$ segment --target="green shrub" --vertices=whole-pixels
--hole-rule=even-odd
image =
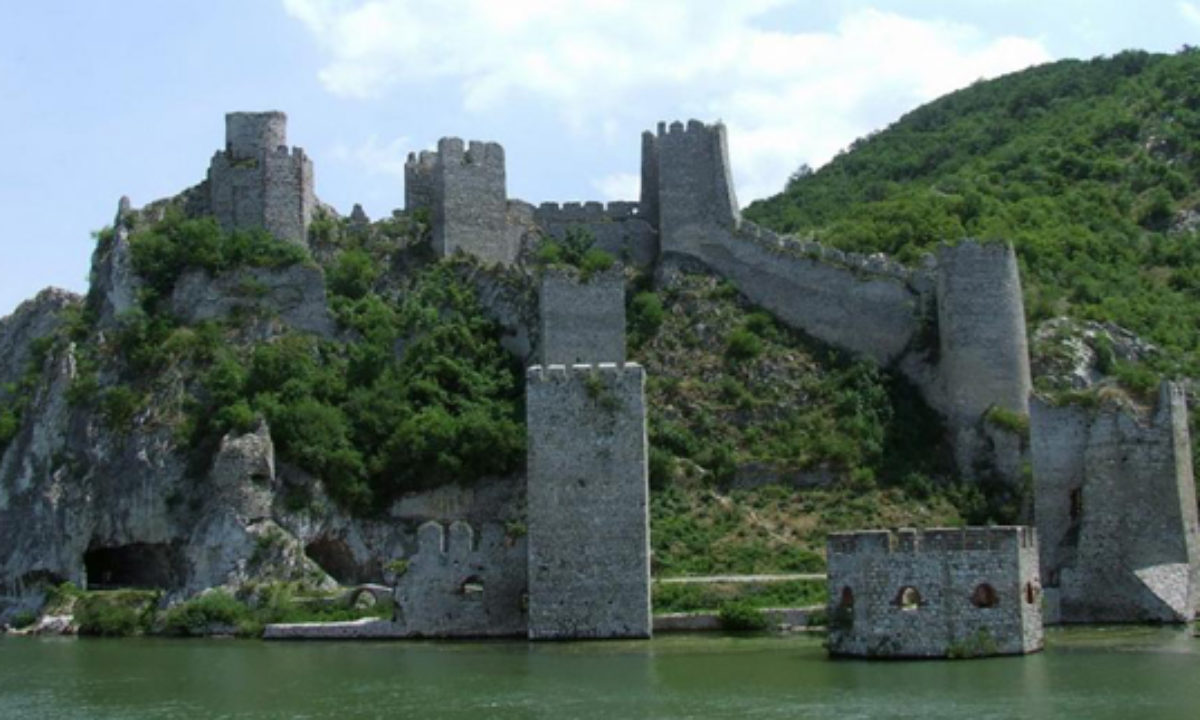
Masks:
[[[764,613],[750,603],[742,600],[735,600],[722,603],[718,610],[718,616],[722,626],[725,630],[737,632],[752,631],[759,631],[765,629],[767,625],[767,620]]]
[[[728,358],[735,361],[746,361],[757,357],[762,353],[763,347],[761,339],[751,331],[743,328],[739,328],[730,333],[727,339],[725,353]]]
[[[993,405],[986,412],[985,419],[994,426],[1004,429],[1025,439],[1029,438],[1030,424],[1029,415],[1010,410],[1001,406]]]
[[[20,429],[20,416],[12,407],[4,407],[0,409],[0,452],[1,454]]]
[[[371,291],[380,274],[379,266],[367,252],[355,249],[342,253],[327,274],[327,284],[332,294],[339,295],[352,299],[360,299]]]
[[[615,264],[615,258],[608,252],[598,249],[593,248],[586,251],[580,261],[579,266],[581,273],[581,280],[586,282],[595,274],[609,270]]]
[[[144,591],[87,592],[77,599],[74,608],[74,619],[81,635],[92,635],[113,637],[126,636],[142,633],[148,628],[152,619],[157,593]]]
[[[658,295],[652,292],[641,292],[634,295],[629,305],[629,310],[627,314],[627,333],[632,347],[638,347],[656,335],[664,320],[665,314],[662,303]]]
[[[116,386],[105,389],[99,396],[100,411],[109,430],[118,433],[128,433],[132,428],[133,419],[142,406],[142,397],[130,388],[126,386]]]
[[[31,626],[37,621],[38,617],[35,612],[27,610],[17,612],[12,618],[11,626],[16,629],[20,630]]]
[[[250,611],[245,605],[223,590],[215,590],[196,597],[170,608],[165,614],[163,620],[163,631],[168,634],[184,636],[197,636],[206,634],[211,625],[237,626],[249,619]]]

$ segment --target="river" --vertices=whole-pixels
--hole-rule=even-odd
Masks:
[[[962,661],[867,662],[826,660],[820,636],[742,637],[711,635],[674,635],[643,642],[544,643],[504,642],[279,643],[239,640],[0,638],[0,718],[190,718],[574,718],[803,718],[849,720],[860,718],[970,718],[1113,718],[1147,720],[1200,718],[1200,640],[1179,628],[1121,627],[1050,630],[1046,652],[1031,656]]]

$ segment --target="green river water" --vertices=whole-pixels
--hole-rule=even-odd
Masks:
[[[1200,641],[1184,629],[1127,627],[1056,630],[1049,632],[1046,652],[1033,656],[964,661],[871,662],[826,660],[819,636],[739,637],[709,635],[665,636],[647,642],[551,643],[499,642],[281,643],[235,640],[0,638],[0,719],[17,720],[36,718],[606,718],[826,718],[844,720],[859,718],[1118,718],[1135,720],[1200,719]]]

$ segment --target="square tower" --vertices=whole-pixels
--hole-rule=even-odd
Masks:
[[[208,173],[210,206],[224,232],[257,228],[265,229],[277,238],[307,246],[307,231],[316,202],[313,187],[313,165],[301,148],[288,149],[286,137],[287,116],[281,112],[273,111],[260,113],[236,112],[226,114],[226,148],[214,155]]]
[[[526,391],[528,436],[527,485],[529,613],[529,638],[538,639],[650,637],[651,633],[647,447],[643,368],[634,364],[533,366],[528,370]]]

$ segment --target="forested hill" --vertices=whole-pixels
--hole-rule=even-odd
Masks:
[[[1154,371],[1200,377],[1200,122],[1200,49],[1186,48],[1174,56],[1132,51],[1089,61],[1066,60],[978,83],[914,110],[884,130],[861,139],[817,172],[800,167],[781,194],[748,207],[746,217],[776,230],[810,235],[844,249],[889,253],[910,262],[937,243],[968,236],[1013,241],[1022,263],[1030,325],[1055,315],[1114,322],[1159,345],[1164,351],[1154,362]]]

